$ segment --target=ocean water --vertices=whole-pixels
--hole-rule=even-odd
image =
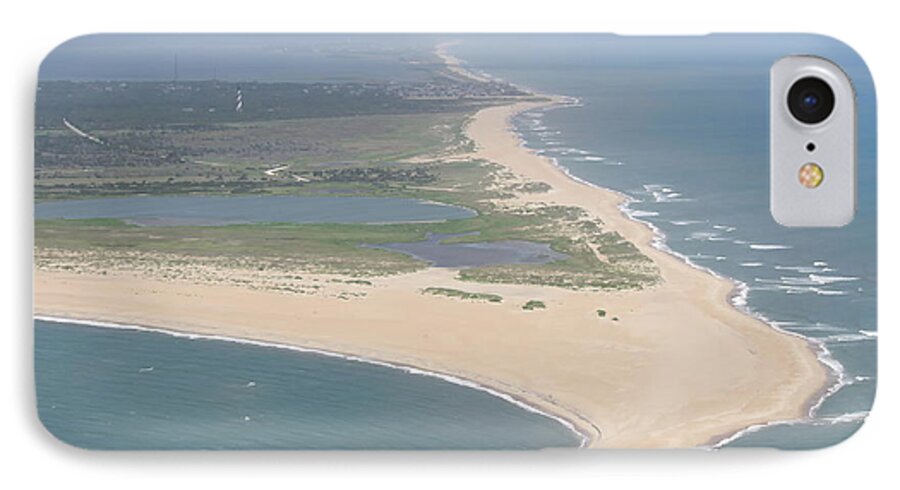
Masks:
[[[324,196],[226,196],[201,195],[197,196],[152,196],[62,200],[35,203],[35,219],[66,219],[117,218],[147,226],[209,226],[231,224],[269,222],[311,223],[370,223],[425,222],[467,218],[476,215],[474,211],[460,207],[412,199],[398,198]]]
[[[527,449],[579,446],[581,438],[559,422],[487,392],[433,377],[393,368],[309,352],[146,331],[125,330],[43,320],[35,320],[35,372],[39,417],[47,429],[60,440],[83,448],[100,449]]]
[[[822,447],[840,442],[858,429],[872,406],[876,383],[876,267],[875,122],[874,88],[866,67],[853,51],[830,38],[794,35],[774,36],[724,35],[696,38],[628,38],[611,35],[527,37],[476,36],[453,48],[454,53],[476,69],[541,92],[565,95],[578,99],[572,106],[522,114],[514,123],[526,145],[554,159],[577,178],[625,193],[631,200],[626,209],[633,217],[648,222],[659,231],[659,244],[699,266],[742,282],[734,305],[768,321],[775,327],[815,340],[821,359],[832,367],[837,379],[825,398],[817,401],[810,419],[752,428],[723,443],[728,446],[770,446],[793,449]],[[768,69],[775,60],[789,54],[817,54],[837,62],[848,72],[858,94],[859,128],[858,209],[853,223],[841,229],[788,229],[775,224],[768,210]]]

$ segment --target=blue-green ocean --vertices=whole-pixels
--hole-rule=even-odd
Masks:
[[[810,419],[754,427],[722,443],[728,446],[771,446],[796,449],[820,447],[837,443],[857,431],[872,406],[876,384],[876,264],[875,97],[872,80],[862,60],[848,47],[827,37],[796,35],[717,35],[702,37],[625,37],[612,35],[479,36],[454,47],[453,52],[473,68],[536,91],[572,97],[577,101],[567,107],[525,113],[514,122],[526,145],[554,159],[576,178],[625,193],[631,200],[625,211],[657,228],[660,245],[695,265],[740,281],[733,303],[778,328],[816,340],[821,359],[832,367],[836,380],[824,398],[815,402]],[[776,224],[769,213],[768,172],[768,69],[776,59],[791,54],[813,54],[832,59],[848,73],[857,91],[859,119],[858,206],[854,222],[841,229],[789,229]]]
[[[103,327],[41,319],[35,320],[35,372],[39,415],[46,428],[60,440],[83,448],[102,449],[529,449],[580,445],[581,437],[555,419],[539,414],[512,400],[452,378],[429,375],[421,371],[266,344],[164,333],[158,331]]]

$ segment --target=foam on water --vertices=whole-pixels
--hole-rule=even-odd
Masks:
[[[793,247],[787,245],[771,244],[750,244],[748,248],[755,250],[767,251],[782,250],[787,250],[793,248]]]
[[[807,417],[799,420],[777,421],[749,427],[719,441],[712,445],[711,449],[721,448],[748,434],[757,432],[768,427],[799,424],[833,424],[858,421],[863,415],[850,414],[832,418],[816,418],[817,411],[830,396],[854,382],[852,378],[848,378],[844,367],[827,348],[825,340],[806,336],[798,332],[804,331],[802,327],[792,328],[789,324],[776,322],[750,307],[748,300],[751,289],[745,282],[724,276],[710,268],[699,265],[693,259],[707,259],[719,262],[727,260],[726,256],[697,253],[689,256],[668,247],[666,234],[652,222],[646,219],[660,216],[660,212],[634,209],[633,205],[642,201],[622,192],[602,187],[575,175],[555,157],[549,157],[550,161],[570,178],[583,184],[613,192],[623,197],[623,201],[618,208],[629,218],[644,224],[653,231],[652,246],[679,258],[690,266],[704,271],[715,277],[728,279],[735,285],[729,301],[733,306],[747,314],[764,322],[775,330],[807,341],[819,360],[828,370],[833,381],[808,408]],[[753,251],[770,252],[793,249],[791,245],[772,243],[752,243],[742,240],[731,240],[721,237],[717,233],[700,231],[690,235],[690,239],[714,242],[721,241],[743,246]],[[669,204],[693,200],[685,198],[670,185],[658,184],[643,184],[643,190],[652,196],[654,203]],[[789,294],[811,292],[820,295],[844,295],[843,291],[830,290],[817,287],[804,288],[788,284],[776,283],[775,287]],[[838,276],[811,275],[803,279],[817,286],[838,282],[851,281],[859,278]],[[682,227],[704,224],[703,220],[669,220],[671,225]],[[845,342],[858,341],[856,336],[839,335],[830,337],[832,342]],[[725,233],[733,233],[738,228],[728,225],[712,225],[713,230]],[[766,267],[764,262],[741,262],[742,267]],[[828,272],[821,268],[828,264],[823,261],[815,261],[816,269],[809,272]],[[520,134],[520,145],[528,147],[526,136]],[[531,151],[541,153],[540,149]],[[791,269],[800,269],[800,265]]]

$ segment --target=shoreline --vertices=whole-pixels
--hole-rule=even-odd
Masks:
[[[781,328],[777,324],[761,313],[752,310],[747,303],[748,285],[743,281],[720,273],[710,268],[696,263],[687,256],[669,247],[667,243],[667,235],[653,223],[636,215],[629,206],[635,199],[624,192],[604,187],[576,176],[555,157],[543,155],[540,150],[529,147],[526,140],[514,127],[513,119],[525,111],[521,111],[510,116],[509,124],[523,149],[549,161],[561,172],[574,181],[597,190],[614,194],[621,198],[621,203],[617,206],[626,218],[644,225],[652,231],[654,236],[651,246],[682,261],[689,266],[717,278],[731,282],[733,287],[726,300],[735,310],[766,324],[776,332],[805,340],[810,350],[828,371],[828,381],[805,402],[806,416],[801,418],[770,421],[762,424],[754,424],[732,433],[711,438],[708,446],[713,449],[719,449],[748,433],[752,433],[770,426],[814,423],[816,411],[828,398],[849,384],[842,364],[834,358],[831,352],[823,341]],[[536,96],[562,100],[536,109],[546,111],[580,106],[582,102],[577,97],[540,94]],[[851,419],[856,414],[847,414]],[[844,419],[843,415],[835,419]]]
[[[825,342],[783,329],[764,315],[752,310],[747,303],[748,285],[742,281],[719,273],[712,269],[695,263],[690,258],[668,246],[666,234],[653,223],[638,216],[629,206],[635,199],[623,192],[601,186],[576,176],[555,157],[545,156],[539,150],[530,148],[521,133],[516,130],[513,119],[527,110],[539,110],[543,111],[582,106],[582,102],[576,97],[561,95],[542,94],[530,89],[522,88],[534,96],[550,98],[550,102],[544,105],[511,113],[505,123],[510,133],[514,135],[522,149],[550,162],[553,166],[571,180],[589,187],[618,196],[621,200],[617,207],[626,218],[646,226],[654,234],[650,245],[660,251],[676,258],[693,268],[709,274],[715,278],[730,281],[733,286],[727,297],[727,302],[736,310],[767,325],[778,333],[802,339],[808,343],[808,347],[822,366],[828,370],[826,382],[804,404],[807,416],[797,419],[775,420],[760,424],[750,425],[729,435],[715,436],[710,439],[709,446],[714,449],[720,448],[745,434],[773,425],[800,423],[814,419],[817,409],[831,396],[848,384],[843,365],[833,357]],[[438,46],[436,53],[455,73],[469,74],[474,80],[480,78],[463,66],[461,60],[445,50],[454,43],[446,43]]]
[[[815,413],[825,400],[849,384],[842,364],[834,358],[831,352],[823,341],[794,332],[782,328],[763,314],[752,310],[747,303],[748,285],[743,281],[720,273],[708,267],[698,264],[685,255],[669,247],[667,243],[667,235],[653,223],[636,215],[629,206],[635,199],[624,192],[601,186],[576,176],[555,157],[545,156],[539,150],[529,147],[519,132],[512,129],[523,149],[548,160],[561,172],[574,181],[597,190],[618,195],[622,200],[618,207],[625,217],[635,222],[643,224],[653,232],[654,238],[650,245],[662,252],[671,255],[693,268],[706,273],[716,278],[732,282],[733,288],[726,301],[738,311],[764,323],[777,332],[802,339],[809,343],[809,348],[823,366],[829,370],[829,380],[804,404],[807,408],[807,416],[803,418],[771,421],[763,424],[752,425],[726,436],[718,436],[711,439],[710,447],[717,449],[741,437],[742,434],[755,432],[765,427],[777,425],[790,425],[814,421]],[[552,110],[580,106],[580,100],[574,97],[539,94],[534,94],[541,97],[562,98],[562,102],[549,104],[539,110]],[[522,112],[510,116],[510,125],[514,127],[512,120]]]
[[[250,338],[266,342],[295,346],[303,349],[336,352],[345,352],[351,355],[376,360],[388,360],[388,364],[414,366],[418,369],[439,373],[448,373],[452,376],[482,385],[491,387],[543,412],[548,412],[568,422],[580,433],[587,438],[586,446],[606,445],[607,441],[600,438],[600,431],[613,424],[598,423],[595,417],[584,413],[582,409],[569,409],[573,404],[568,401],[563,405],[557,399],[547,400],[547,390],[530,388],[528,381],[520,381],[513,383],[507,381],[494,383],[496,376],[484,377],[484,372],[490,373],[491,369],[480,370],[475,366],[469,367],[464,360],[455,361],[456,366],[433,365],[421,358],[411,358],[401,353],[385,351],[375,348],[369,343],[373,340],[356,342],[352,347],[342,348],[338,343],[315,341],[309,338],[281,337],[279,332],[251,331],[245,334],[234,325],[229,326],[227,312],[210,315],[214,319],[206,324],[191,319],[191,313],[196,314],[193,304],[185,311],[185,315],[177,315],[169,320],[164,319],[164,315],[145,315],[134,318],[136,308],[132,308],[124,314],[97,308],[105,304],[101,301],[87,301],[78,306],[89,311],[78,312],[69,307],[58,307],[48,309],[42,305],[49,302],[40,301],[40,294],[50,288],[39,287],[43,279],[48,278],[61,290],[56,292],[57,298],[71,290],[98,290],[96,282],[105,282],[114,289],[116,294],[131,296],[148,292],[159,293],[158,286],[171,290],[177,289],[164,284],[156,283],[149,285],[142,284],[134,293],[122,292],[115,279],[102,277],[69,277],[59,280],[64,274],[39,271],[36,280],[38,298],[35,309],[42,315],[70,318],[90,318],[99,322],[108,321],[127,324],[150,325],[164,331],[172,331],[190,334],[212,335],[241,338]],[[703,429],[685,428],[685,434],[694,442],[684,443],[679,439],[661,443],[662,447],[677,447],[687,445],[699,447],[708,447],[710,439],[721,438],[720,434],[731,434],[752,425],[741,422],[726,431],[716,430],[698,438],[689,434],[703,433]],[[646,233],[653,231],[641,223],[622,214],[619,205],[626,200],[623,195],[600,188],[579,183],[564,175],[561,168],[551,165],[545,165],[553,171],[563,175],[567,182],[587,188],[592,192],[601,192],[614,197],[612,204],[615,211],[615,218],[639,227]],[[655,301],[661,286],[654,286],[644,291],[603,293],[576,293],[568,291],[556,292],[565,296],[578,296],[590,298],[589,302],[593,307],[598,297],[635,296],[650,296],[645,300],[638,300],[640,304]],[[479,112],[482,122],[486,113],[503,111],[503,124],[491,128],[498,130],[507,136],[515,138],[514,134],[507,128],[508,119],[505,115],[511,115],[515,109],[523,110],[521,104],[533,107],[533,102],[519,102],[515,104],[485,109]],[[524,288],[530,291],[555,289],[536,286],[523,287],[512,285],[501,286],[488,284],[462,283],[467,290],[476,289],[487,290]],[[417,287],[408,287],[401,278],[391,278],[384,281],[390,283],[399,283],[407,293],[402,304],[407,305],[412,301],[431,302],[436,300],[425,300],[416,294]],[[637,438],[626,438],[624,442],[612,441],[611,447],[637,447],[642,446],[659,447],[651,439]],[[184,285],[190,292],[175,293],[179,296],[197,295],[213,298],[218,295],[213,292],[201,291],[199,286]],[[726,298],[733,288],[729,284],[729,288],[721,296],[721,305],[727,306],[730,312],[741,315],[744,319],[751,319],[730,305]],[[679,267],[684,267],[701,274],[708,280],[715,279],[711,275],[689,266],[672,255],[666,254],[669,259],[677,262]],[[552,161],[534,154],[531,150],[521,146],[516,138],[516,149],[520,152],[525,152],[531,157],[552,163]],[[454,270],[442,270],[441,276],[454,276]],[[402,307],[394,306],[393,316],[402,313]],[[475,310],[481,309],[483,305],[465,305],[465,307]],[[533,368],[522,367],[520,374],[528,374]],[[74,287],[66,286],[67,282],[77,281],[81,285]],[[340,305],[336,318],[340,318],[344,305]],[[647,243],[651,243],[654,237],[654,233],[649,233]],[[490,159],[504,165],[504,159]],[[422,282],[418,289],[433,282]],[[48,301],[58,305],[67,301]],[[643,243],[628,239],[637,246]],[[476,140],[491,141],[477,136]],[[473,120],[472,124],[479,120],[478,114]],[[608,225],[609,217],[605,217],[604,222]],[[601,393],[583,393],[589,395],[597,395]],[[543,198],[543,194],[531,197]],[[549,391],[549,396],[553,398],[553,391]],[[655,249],[658,254],[666,253]],[[541,341],[549,340],[545,336]],[[679,298],[678,303],[685,301]],[[171,304],[169,300],[163,304]],[[582,389],[590,389],[582,385]],[[134,283],[138,280],[131,278]],[[105,298],[114,293],[110,292]],[[529,292],[526,296],[534,295]],[[272,335],[278,332],[279,336]]]
[[[842,365],[833,358],[823,342],[780,328],[763,315],[753,311],[746,304],[746,284],[739,280],[721,274],[709,268],[696,264],[687,257],[669,247],[666,242],[666,235],[652,223],[635,215],[629,207],[633,198],[622,192],[595,184],[572,174],[568,168],[560,164],[557,158],[541,154],[539,150],[531,148],[514,126],[513,119],[524,112],[535,110],[546,111],[581,105],[577,97],[532,93],[534,96],[548,98],[548,102],[541,102],[510,111],[506,118],[505,125],[508,132],[514,137],[521,148],[538,159],[546,160],[556,170],[575,183],[614,196],[616,208],[620,211],[621,217],[637,224],[643,225],[652,235],[647,242],[628,240],[636,245],[647,245],[693,269],[708,275],[714,279],[730,283],[730,288],[726,295],[725,303],[735,311],[749,318],[763,323],[777,333],[804,341],[809,352],[814,355],[821,367],[828,370],[826,380],[816,392],[810,395],[802,405],[805,413],[803,417],[784,419],[776,419],[760,424],[751,424],[733,432],[711,437],[705,446],[716,449],[748,432],[754,432],[765,426],[797,423],[812,419],[817,408],[831,395],[844,386],[844,374]],[[735,301],[739,297],[743,301]]]
[[[455,269],[433,269],[374,280],[367,297],[347,302],[325,297],[296,297],[239,287],[148,279],[134,274],[88,275],[41,271],[35,272],[35,312],[41,316],[93,319],[190,335],[220,336],[288,346],[299,350],[326,351],[448,376],[488,388],[572,425],[590,447],[708,447],[754,426],[807,417],[812,399],[833,384],[808,338],[782,331],[740,309],[732,301],[736,281],[698,268],[657,246],[659,237],[653,226],[626,214],[627,195],[576,179],[555,161],[527,147],[512,126],[512,118],[522,112],[573,100],[552,96],[546,101],[523,100],[479,110],[464,129],[477,148],[469,157],[495,162],[522,179],[550,185],[548,193],[517,193],[517,203],[577,206],[636,246],[659,268],[660,283],[642,290],[585,292],[539,286],[464,282],[455,278]],[[448,286],[478,292],[503,294],[503,306],[420,295],[428,286]],[[548,311],[522,312],[517,306],[530,298],[548,302]],[[598,305],[623,318],[615,323],[596,319]],[[471,318],[478,318],[479,329],[470,328]]]
[[[440,372],[405,364],[392,362],[324,349],[305,347],[296,345],[263,341],[250,338],[232,337],[222,335],[200,334],[178,330],[84,319],[34,315],[34,320],[56,323],[67,323],[90,327],[153,333],[192,340],[208,340],[264,347],[342,359],[346,361],[377,366],[401,371],[409,374],[434,378],[459,386],[484,392],[527,411],[550,419],[564,426],[580,440],[579,448],[587,447],[592,438],[591,434],[579,430],[577,425],[568,419],[549,411],[544,410],[527,400],[476,381]]]

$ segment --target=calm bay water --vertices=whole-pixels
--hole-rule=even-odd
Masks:
[[[124,330],[35,320],[35,370],[39,416],[49,431],[62,440],[77,446],[96,449],[524,449],[577,446],[581,439],[559,422],[524,409],[488,393],[427,376],[411,374],[392,368],[279,348],[205,339],[192,339],[153,332]]]
[[[745,296],[736,298],[737,305],[785,330],[817,340],[828,349],[828,360],[841,375],[835,392],[821,402],[812,420],[754,430],[730,442],[729,446],[821,447],[839,442],[857,430],[873,404],[876,379],[876,231],[874,90],[868,71],[855,53],[831,39],[813,36],[722,36],[691,38],[626,38],[608,35],[550,37],[474,37],[453,50],[475,68],[538,91],[577,97],[577,106],[525,113],[515,123],[527,145],[555,159],[579,179],[624,192],[634,200],[628,207],[633,216],[653,224],[665,237],[665,245],[697,265],[745,283]],[[859,197],[856,219],[842,229],[787,229],[772,220],[768,207],[768,69],[777,58],[796,53],[820,55],[834,60],[848,72],[858,93],[859,125]]]
[[[530,264],[545,263],[566,258],[567,255],[552,250],[548,244],[517,240],[508,240],[474,243],[443,243],[444,240],[461,235],[434,234],[429,233],[425,240],[417,242],[391,243],[376,245],[367,245],[370,247],[402,252],[430,263],[436,267],[464,268],[500,264]]]
[[[199,195],[195,196],[156,196],[48,201],[35,204],[35,219],[59,218],[64,219],[117,218],[148,226],[210,226],[228,224],[269,222],[310,223],[378,223],[439,221],[472,217],[475,212],[464,208],[404,198],[293,196],[227,196]]]

